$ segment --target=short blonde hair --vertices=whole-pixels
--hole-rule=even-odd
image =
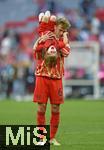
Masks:
[[[70,22],[68,21],[69,20],[64,17],[60,17],[62,18],[57,18],[56,23],[56,25],[62,25],[63,28],[68,30],[71,26]]]

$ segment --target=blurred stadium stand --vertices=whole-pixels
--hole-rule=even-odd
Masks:
[[[32,46],[34,42],[37,37],[37,29],[38,21],[37,17],[40,11],[51,10],[51,12],[55,13],[60,16],[66,16],[69,20],[71,22],[72,26],[69,32],[70,36],[70,41],[97,41],[100,45],[100,62],[99,71],[98,75],[99,75],[101,90],[100,89],[102,98],[104,95],[104,0],[74,0],[76,1],[70,0],[63,0],[65,1],[60,0],[54,1],[56,0],[0,0],[0,58],[0,100],[4,97],[13,97],[19,99],[26,95],[31,95],[33,92],[35,82],[34,73],[34,68],[35,64],[32,55]],[[79,90],[75,86],[73,93],[71,87],[69,87],[68,92],[72,93],[67,96],[81,97],[81,92],[86,88]],[[85,91],[88,90],[84,93],[90,94],[92,92],[92,88],[88,87]],[[74,72],[74,77],[77,78],[77,74],[78,73]],[[81,71],[82,77],[84,79],[84,75]],[[84,96],[87,94],[83,95]]]

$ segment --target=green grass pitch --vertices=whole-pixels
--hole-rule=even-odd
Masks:
[[[61,120],[58,132],[56,138],[57,136],[58,141],[62,144],[60,147],[51,146],[51,150],[104,150],[104,101],[93,101],[95,100],[88,101],[78,100],[74,100],[68,101],[68,100],[62,105],[61,106]],[[32,102],[18,102],[6,100],[0,102],[0,124],[32,124],[36,124],[36,115],[37,105]],[[50,106],[48,105],[47,111],[46,116],[47,114],[47,121],[49,124],[50,110]]]

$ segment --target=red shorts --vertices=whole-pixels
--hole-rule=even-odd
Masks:
[[[33,102],[43,103],[47,103],[49,97],[50,100],[50,103],[53,104],[60,104],[64,102],[63,93],[62,79],[53,79],[46,77],[38,77],[37,75],[36,79],[36,83],[34,93],[34,97]]]

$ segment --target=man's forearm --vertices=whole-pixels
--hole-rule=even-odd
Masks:
[[[35,51],[39,43],[40,39],[40,36],[34,44],[33,47],[33,51]]]

